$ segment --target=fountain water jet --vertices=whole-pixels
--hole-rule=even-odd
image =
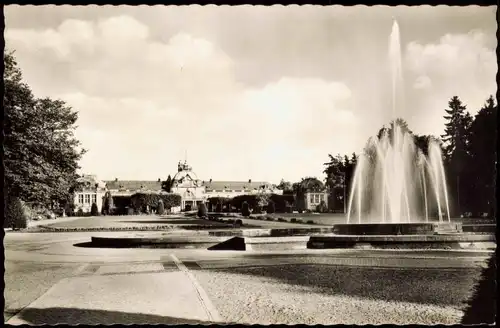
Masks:
[[[391,128],[383,131],[382,135],[371,138],[368,142],[364,153],[360,157],[356,168],[349,198],[347,216],[347,223],[349,223],[352,215],[356,215],[358,223],[394,223],[429,222],[430,207],[427,190],[429,185],[434,192],[432,205],[437,207],[439,222],[444,222],[443,205],[447,221],[450,222],[448,195],[440,145],[434,140],[429,140],[429,153],[427,157],[415,145],[413,136],[398,117],[401,117],[401,95],[402,75],[401,52],[399,29],[398,23],[394,20],[390,37],[389,48],[389,57],[391,65],[392,89],[392,119]]]

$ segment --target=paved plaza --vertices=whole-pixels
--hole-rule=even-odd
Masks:
[[[156,323],[172,324],[185,323],[216,323],[269,324],[275,323],[294,324],[376,324],[381,323],[408,324],[452,324],[460,322],[463,310],[490,252],[450,251],[313,250],[271,251],[209,251],[202,249],[107,249],[74,247],[75,244],[89,241],[90,236],[109,235],[113,232],[31,233],[10,232],[5,235],[5,301],[4,320],[9,324],[46,324],[67,323],[71,324]]]

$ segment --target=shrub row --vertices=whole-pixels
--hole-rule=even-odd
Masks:
[[[59,228],[47,226],[38,226],[37,229],[30,229],[30,232],[74,232],[97,231],[121,231],[138,230],[145,231],[143,230],[155,231],[172,230],[167,226],[163,225],[163,226],[157,225],[159,226],[143,226],[121,227],[85,227],[63,228]]]
[[[214,225],[193,225],[183,226],[182,229],[187,230],[212,230],[224,228],[238,228],[243,226],[245,225],[241,224],[235,223],[237,224],[228,224],[216,226]]]
[[[268,195],[240,195],[232,198],[212,197],[208,199],[209,209],[218,212],[234,210],[242,211],[245,203],[248,204],[249,210],[252,210],[256,214],[261,212],[263,208],[266,208],[268,213],[272,213],[277,212],[281,213],[292,212],[292,207],[294,203],[294,196],[289,194],[283,195],[274,194]]]

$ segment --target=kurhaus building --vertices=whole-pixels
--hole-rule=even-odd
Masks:
[[[179,162],[177,171],[172,180],[171,192],[181,195],[181,207],[171,209],[173,212],[183,210],[195,209],[197,205],[207,201],[210,197],[217,197],[232,198],[236,196],[247,194],[282,194],[283,192],[274,185],[267,182],[252,181],[250,178],[248,181],[230,181],[200,180],[185,160],[184,163]],[[93,201],[97,204],[99,209],[102,209],[103,198],[106,192],[110,192],[112,196],[130,196],[137,192],[160,192],[162,189],[162,183],[161,179],[149,181],[129,180],[121,180],[117,179],[110,181],[99,181],[94,175],[85,175],[79,180],[85,187],[77,191],[74,196],[75,206],[75,211],[81,208],[85,212],[89,212]]]

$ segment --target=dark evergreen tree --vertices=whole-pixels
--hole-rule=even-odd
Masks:
[[[207,216],[207,208],[205,204],[205,203],[201,202],[203,203],[199,204],[198,209],[197,216],[200,218],[206,218]]]
[[[113,205],[113,199],[110,192],[106,192],[105,196],[104,197],[103,207],[103,211],[102,211],[104,215],[110,215],[112,211]]]
[[[468,159],[469,137],[470,127],[473,120],[470,114],[466,111],[466,107],[457,96],[453,96],[449,102],[449,108],[444,111],[448,114],[443,117],[448,121],[445,124],[445,133],[441,136],[443,143],[443,153],[448,173],[448,180],[452,190],[452,194],[456,204],[455,212],[460,215],[462,211],[461,199],[465,194],[464,190],[466,186],[460,183],[465,165]]]
[[[98,207],[96,203],[92,203],[91,208],[91,215],[94,216],[98,216],[99,214]]]
[[[244,201],[242,204],[241,211],[242,216],[247,217],[251,216],[250,215],[249,205],[248,202]]]
[[[467,195],[471,198],[468,203],[470,210],[476,213],[487,212],[491,215],[495,212],[496,200],[495,196],[496,166],[497,136],[497,116],[498,106],[491,95],[486,103],[475,116],[470,128],[469,156],[464,177],[468,190]]]
[[[165,207],[163,202],[164,201],[160,199],[158,202],[157,213],[159,215],[163,215],[165,211]]]
[[[161,187],[163,191],[167,192],[171,192],[172,183],[172,179],[170,175],[168,175],[167,180],[163,182]]]

